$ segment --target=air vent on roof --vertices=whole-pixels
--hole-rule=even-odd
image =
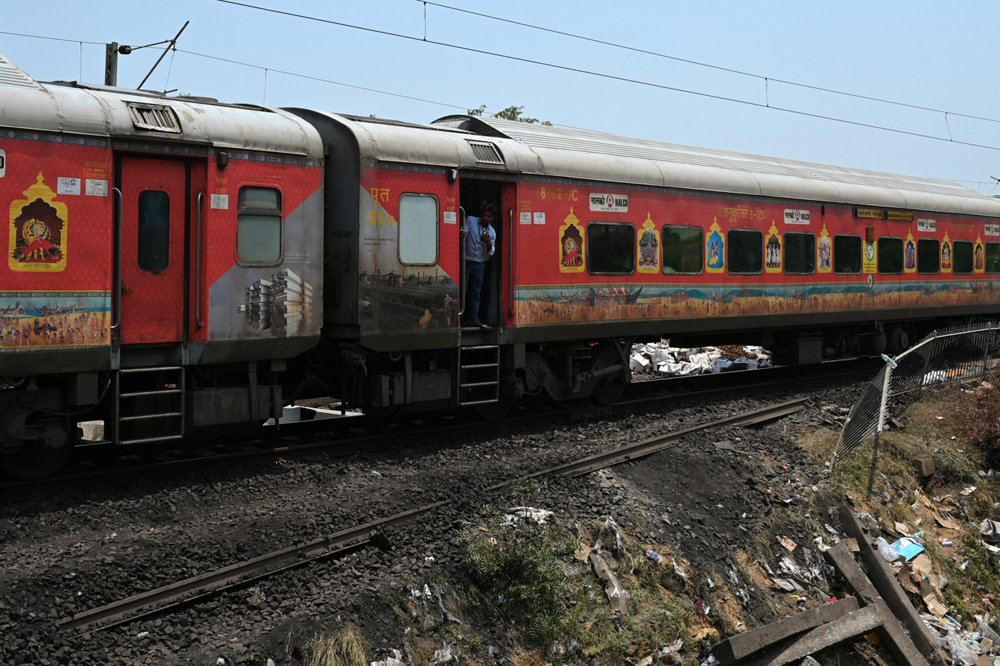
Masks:
[[[16,65],[4,56],[0,54],[0,85],[36,89],[40,86],[28,75]]]
[[[501,154],[494,144],[486,142],[482,142],[468,141],[473,150],[476,161],[480,163],[487,164],[502,165],[505,163]]]
[[[161,132],[178,133],[182,131],[177,118],[172,109],[168,107],[148,104],[129,103],[128,107],[134,126],[139,129]]]

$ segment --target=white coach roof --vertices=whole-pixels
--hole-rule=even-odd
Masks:
[[[314,128],[292,114],[274,108],[223,104],[200,98],[169,97],[147,92],[74,83],[38,83],[6,58],[0,55],[0,127],[24,130],[163,142],[195,143],[221,148],[280,153],[315,158],[322,158],[322,142]],[[175,125],[172,130],[148,128],[158,122]],[[145,126],[135,121],[138,116],[148,121]],[[152,111],[142,111],[141,107],[151,107]],[[171,112],[159,113],[166,107]]]
[[[954,182],[826,165],[626,137],[600,132],[459,115],[445,117],[435,121],[435,125],[466,130],[484,137],[495,137],[504,149],[504,138],[514,141],[533,156],[519,155],[517,161],[520,172],[549,176],[799,200],[872,206],[965,215],[1000,217],[1000,202]]]

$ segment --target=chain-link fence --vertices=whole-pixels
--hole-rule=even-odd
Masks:
[[[980,377],[992,366],[991,358],[996,350],[997,334],[1000,329],[999,323],[986,323],[934,331],[917,344],[893,359],[886,358],[887,364],[865,390],[852,407],[843,430],[830,469],[870,437],[882,431],[888,418],[887,407],[889,400],[893,397],[931,385]]]

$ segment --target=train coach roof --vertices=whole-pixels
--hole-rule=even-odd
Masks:
[[[461,115],[439,118],[434,125],[466,130],[481,136],[514,141],[535,156],[534,160],[521,156],[518,160],[522,172],[550,176],[800,200],[874,206],[977,216],[1000,217],[1000,202],[954,182],[812,163],[632,138],[600,132]]]
[[[13,129],[137,140],[203,145],[235,150],[272,152],[318,158],[322,157],[322,142],[313,127],[291,114],[273,108],[222,104],[201,98],[167,97],[155,93],[73,83],[38,83],[4,56],[0,55],[0,126]]]

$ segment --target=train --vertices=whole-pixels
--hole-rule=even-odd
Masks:
[[[296,108],[276,108],[70,82],[41,83],[0,55],[0,211],[8,212],[7,258],[0,270],[0,467],[16,478],[36,478],[57,472],[81,442],[82,423],[103,422],[103,440],[120,448],[245,436],[298,400],[322,395],[385,418],[420,410],[472,410],[496,420],[520,399],[616,401],[630,381],[628,358],[633,341],[663,337],[693,343],[740,341],[768,345],[779,364],[808,364],[839,356],[901,352],[923,329],[996,316],[1000,308],[1000,202],[956,183],[630,138],[606,133],[456,114],[422,124]],[[495,253],[486,264],[480,318],[486,327],[464,328],[466,260],[460,231],[486,202],[497,206]]]

